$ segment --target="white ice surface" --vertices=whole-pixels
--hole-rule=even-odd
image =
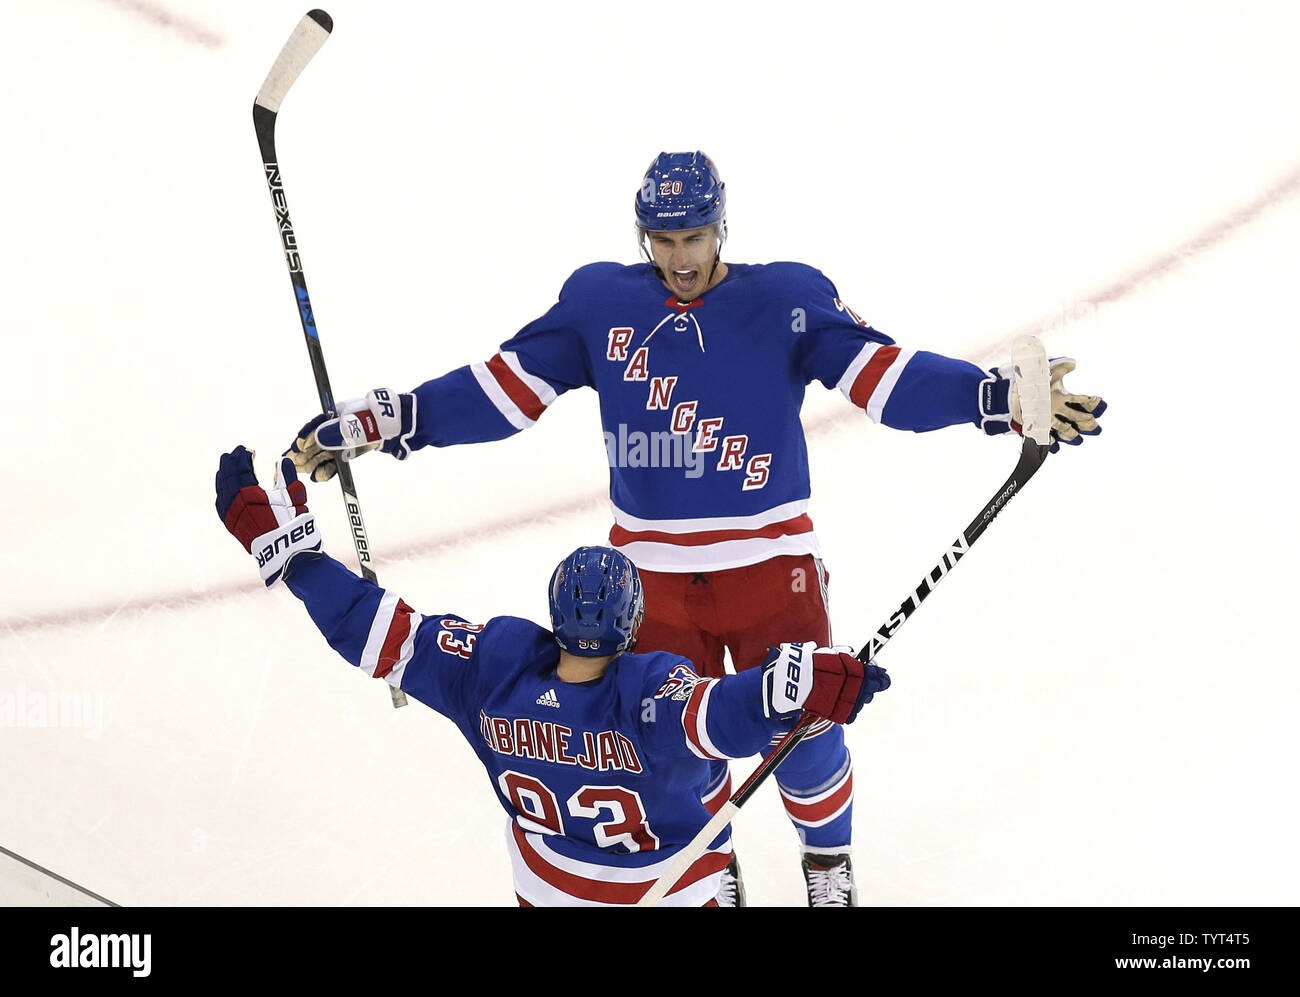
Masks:
[[[1108,397],[1104,436],[1054,458],[882,656],[896,682],[847,733],[856,758],[856,855],[864,904],[1300,904],[1296,786],[1293,469],[1300,196],[1260,197],[1300,164],[1300,8],[1286,4],[1117,4],[869,5],[845,21],[843,4],[533,5],[523,8],[335,1],[335,33],[283,104],[278,150],[326,355],[341,398],[382,383],[401,388],[477,359],[550,304],[568,271],[594,259],[634,260],[630,206],[641,171],[659,149],[707,149],[728,180],[731,260],[799,259],[824,269],[856,311],[907,345],[979,358],[1016,328],[1047,322],[1049,351],[1079,358],[1071,386]],[[281,0],[149,3],[5,0],[0,75],[5,98],[0,378],[6,443],[0,501],[0,844],[122,904],[510,904],[502,814],[472,753],[452,726],[419,704],[395,713],[386,693],[335,658],[287,591],[261,592],[253,566],[212,514],[215,457],[239,441],[272,455],[311,413],[316,399],[250,126],[251,99],[304,6]],[[544,582],[557,558],[609,529],[595,397],[587,391],[560,400],[535,429],[502,443],[358,463],[357,480],[383,581],[421,610],[545,617]],[[857,644],[887,616],[1010,470],[1016,447],[961,427],[920,437],[879,428],[815,385],[808,401],[816,523],[828,556],[836,636]],[[741,814],[736,838],[753,904],[802,903],[794,837],[770,789]],[[1225,228],[1099,309],[1090,296],[1226,220]],[[351,560],[336,487],[311,489],[330,550]],[[87,707],[76,727],[32,726],[50,696]]]

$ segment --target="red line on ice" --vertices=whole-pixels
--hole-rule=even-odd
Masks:
[[[165,30],[171,31],[188,41],[206,48],[218,48],[225,44],[225,39],[218,33],[194,20],[171,11],[161,4],[143,0],[104,0],[109,4],[130,12]]]
[[[1094,304],[1110,303],[1126,297],[1174,271],[1231,236],[1272,208],[1300,192],[1300,165],[1295,167],[1253,200],[1225,214],[1182,243],[1081,298]],[[177,610],[238,594],[263,590],[262,582],[256,580],[246,583],[230,584],[187,593],[174,592],[136,598],[115,604],[105,603],[0,618],[0,637],[43,629],[105,623],[119,615],[142,613],[154,609]],[[382,567],[385,557],[404,560],[438,553],[544,525],[548,520],[592,509],[608,501],[604,491],[593,490],[568,501],[492,520],[475,527],[461,528],[434,535],[390,551],[377,550],[377,561]],[[808,436],[828,432],[862,415],[860,411],[849,409],[840,414],[811,420],[806,426]],[[984,353],[996,357],[1019,336],[1038,334],[1048,320],[1042,319],[997,339]],[[109,0],[122,6],[154,8],[143,0]]]

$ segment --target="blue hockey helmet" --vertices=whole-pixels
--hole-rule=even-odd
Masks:
[[[662,153],[650,164],[637,195],[635,205],[637,225],[640,232],[692,229],[717,224],[720,244],[726,236],[725,203],[725,187],[715,164],[701,151],[676,153]]]
[[[581,547],[570,555],[555,570],[550,581],[549,600],[552,626],[557,642],[568,653],[585,657],[595,657],[618,654],[634,646],[636,633],[643,615],[644,599],[638,572],[632,562],[621,553],[606,547]]]

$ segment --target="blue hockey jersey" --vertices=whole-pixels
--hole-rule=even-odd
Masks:
[[[643,569],[678,572],[727,569],[787,554],[820,554],[808,509],[810,493],[807,452],[799,414],[806,386],[815,380],[838,390],[876,422],[916,432],[980,420],[978,391],[986,372],[964,361],[899,347],[844,306],[831,282],[815,269],[796,263],[732,264],[722,282],[688,305],[676,301],[648,264],[597,263],[573,273],[552,309],[507,341],[490,361],[465,367],[418,386],[412,448],[498,440],[532,425],[560,394],[583,385],[597,389],[611,471],[610,494],[615,523],[610,542]]]
[[[382,678],[452,720],[478,755],[509,818],[506,838],[517,894],[533,906],[613,906],[634,904],[671,864],[676,852],[696,835],[711,816],[703,804],[711,761],[753,755],[796,720],[796,714],[763,716],[760,669],[716,680],[699,678],[686,659],[664,652],[620,655],[598,681],[565,684],[555,674],[560,652],[551,632],[526,620],[501,616],[478,625],[450,615],[422,616],[395,595],[358,576],[325,554],[303,553],[293,558],[283,578],[337,653],[373,677]],[[666,905],[701,906],[714,896],[731,852],[729,829],[720,834],[664,901]]]

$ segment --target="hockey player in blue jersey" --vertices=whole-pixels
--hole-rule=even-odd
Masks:
[[[523,906],[622,906],[636,903],[709,820],[703,801],[711,761],[752,755],[808,710],[837,723],[851,722],[864,704],[890,684],[885,672],[852,656],[797,642],[772,649],[763,668],[719,679],[703,678],[678,654],[632,653],[643,614],[643,590],[633,562],[610,548],[582,547],[557,567],[549,584],[551,631],[521,619],[498,617],[476,625],[453,615],[422,616],[397,597],[326,556],[291,460],[283,459],[273,488],[258,485],[249,451],[240,446],[221,458],[216,479],[216,511],[229,531],[255,556],[267,586],[283,579],[336,652],[371,676],[381,678],[453,720],[479,756],[510,819],[506,837],[518,900]],[[728,828],[686,872],[663,903],[676,906],[718,906],[716,895],[732,851]]]
[[[726,234],[725,189],[714,163],[699,153],[663,153],[651,164],[635,200],[644,264],[595,263],[574,272],[549,311],[506,342],[490,360],[455,370],[403,393],[383,388],[340,407],[341,419],[309,421],[289,451],[301,473],[319,481],[333,476],[337,452],[381,448],[401,460],[419,448],[497,440],[529,427],[566,391],[586,385],[598,391],[610,464],[611,544],[640,568],[647,605],[640,646],[681,654],[710,676],[721,676],[726,651],[738,673],[763,664],[768,646],[791,638],[830,644],[825,572],[809,512],[810,482],[800,410],[806,385],[818,380],[888,427],[922,432],[965,423],[995,434],[1019,431],[1016,389],[1009,372],[900,346],[855,315],[822,272],[798,263],[728,264],[720,256]],[[775,772],[783,803],[801,839],[810,904],[854,903],[851,857],[853,780],[851,760],[839,728],[826,724],[803,742]],[[1101,398],[1066,393],[1061,380],[1074,362],[1052,360],[1053,440],[1072,445],[1100,431]],[[709,805],[719,806],[730,793],[726,764],[718,763],[707,793]],[[744,902],[735,862],[725,878],[727,902]]]

